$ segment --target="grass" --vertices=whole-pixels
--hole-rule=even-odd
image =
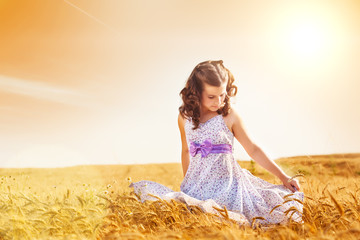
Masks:
[[[181,164],[118,165],[108,166],[85,166],[51,169],[0,169],[0,239],[170,239],[336,239],[360,239],[360,174],[360,154],[333,155],[299,156],[275,160],[288,175],[303,173],[303,177],[299,178],[302,190],[305,194],[303,219],[305,224],[292,223],[274,228],[264,228],[260,226],[250,227],[240,226],[226,217],[226,211],[221,212],[224,217],[211,214],[206,214],[196,207],[186,207],[183,203],[159,201],[140,203],[128,187],[129,183],[145,179],[159,182],[178,192],[182,177]],[[274,184],[282,183],[254,162],[248,162],[239,162],[240,166],[247,169],[256,175]]]

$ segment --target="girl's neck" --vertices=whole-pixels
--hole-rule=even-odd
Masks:
[[[214,116],[218,115],[218,112],[216,111],[208,111],[210,110],[203,111],[200,107],[200,118],[205,119],[203,118],[207,118],[207,116]]]

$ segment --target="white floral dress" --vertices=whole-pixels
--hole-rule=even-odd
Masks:
[[[254,217],[262,217],[265,219],[256,219],[256,223],[267,224],[287,223],[291,215],[292,221],[302,222],[302,215],[303,207],[300,202],[292,199],[304,201],[304,193],[298,191],[289,196],[292,192],[283,185],[274,185],[251,174],[248,170],[241,168],[231,153],[226,151],[222,153],[193,154],[190,154],[190,161],[187,172],[180,186],[181,192],[176,192],[158,183],[151,181],[142,181],[130,184],[134,188],[134,192],[140,196],[142,203],[146,200],[156,200],[156,198],[149,196],[148,193],[155,195],[165,200],[169,200],[173,199],[191,205],[199,206],[203,211],[211,213],[218,214],[218,211],[212,207],[222,208],[226,206],[230,218],[237,221],[241,224],[249,225],[252,221]],[[204,123],[200,123],[199,129],[193,130],[193,124],[190,118],[185,121],[185,133],[189,149],[193,143],[200,144],[210,140],[214,145],[227,144],[233,147],[234,136],[225,123],[221,114],[210,119]],[[287,210],[294,206],[290,212],[284,213]],[[289,200],[284,204],[285,199]],[[274,211],[270,211],[275,207]]]

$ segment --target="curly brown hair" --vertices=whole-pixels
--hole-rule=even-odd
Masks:
[[[180,91],[180,95],[184,103],[178,108],[180,113],[183,118],[191,118],[194,124],[193,130],[198,129],[200,122],[200,109],[201,95],[204,88],[204,83],[208,84],[212,86],[219,87],[227,81],[226,91],[227,91],[224,102],[224,106],[217,110],[217,113],[225,116],[229,113],[230,107],[230,97],[235,96],[237,92],[237,88],[234,84],[234,77],[232,73],[224,66],[222,60],[212,61],[214,60],[209,60],[200,63],[194,68],[189,77],[184,88]]]

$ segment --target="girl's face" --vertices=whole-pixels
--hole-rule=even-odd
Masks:
[[[226,94],[227,94],[226,90],[227,82],[225,82],[219,87],[212,86],[205,83],[204,84],[204,89],[202,93],[201,102],[201,107],[203,112],[210,111],[216,111],[223,106]]]

